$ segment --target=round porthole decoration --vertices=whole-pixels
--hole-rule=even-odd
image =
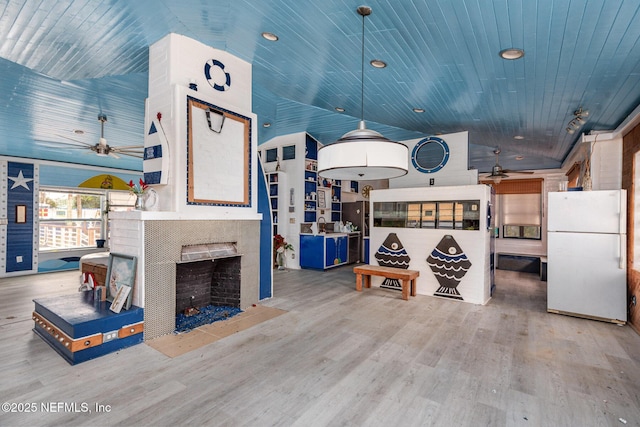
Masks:
[[[450,153],[449,148],[445,141],[437,137],[428,137],[418,142],[413,149],[411,156],[413,166],[419,171],[423,173],[433,173],[438,171],[444,167],[448,161]]]
[[[204,74],[207,81],[215,90],[223,92],[230,89],[231,83],[231,77],[229,73],[225,71],[225,65],[216,59],[211,60],[207,61],[204,67]]]

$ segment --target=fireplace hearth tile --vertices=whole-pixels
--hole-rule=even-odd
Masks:
[[[259,305],[248,307],[245,311],[244,311],[231,318],[199,327],[186,333],[164,335],[144,342],[146,344],[169,357],[173,358],[205,346],[225,337],[229,336],[276,317],[288,312],[280,309]]]
[[[195,329],[188,333],[180,334],[165,335],[146,342],[148,345],[169,357],[174,358],[214,342],[221,338]]]
[[[242,328],[238,328],[238,321],[232,322],[230,318],[227,322],[218,322],[211,324],[205,325],[197,329],[201,332],[217,337],[218,339],[226,337],[238,332],[242,330]],[[243,328],[246,329],[247,325]]]

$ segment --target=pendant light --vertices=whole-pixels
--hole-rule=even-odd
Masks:
[[[364,117],[364,95],[365,17],[371,14],[371,8],[367,6],[358,6],[357,13],[362,16],[362,42],[361,97],[361,119],[357,129],[345,134],[335,142],[321,147],[318,152],[318,172],[321,177],[329,179],[357,180],[374,180],[394,178],[407,174],[408,168],[408,147],[401,143],[390,140],[377,132],[366,128]]]

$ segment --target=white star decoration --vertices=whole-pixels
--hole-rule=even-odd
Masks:
[[[11,189],[15,189],[15,188],[20,186],[26,188],[27,190],[31,190],[30,189],[27,183],[33,181],[33,178],[25,178],[21,169],[17,177],[8,177],[9,179],[13,181],[13,186],[12,184]]]

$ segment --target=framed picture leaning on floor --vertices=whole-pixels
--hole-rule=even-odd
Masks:
[[[135,283],[137,258],[133,256],[128,255],[111,253],[109,256],[106,285],[107,289],[107,300],[113,304],[120,288],[124,286],[130,288],[120,292],[121,298],[123,294],[125,298],[120,308],[129,309],[131,305],[132,296]]]

